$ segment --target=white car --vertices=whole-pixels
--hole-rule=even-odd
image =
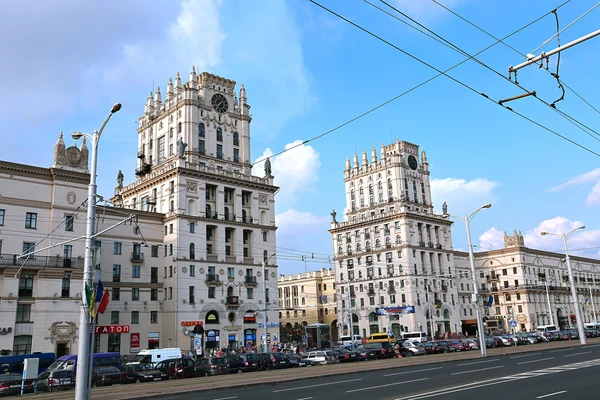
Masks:
[[[303,358],[311,361],[318,364],[331,364],[339,362],[338,358],[333,351],[329,350],[318,350],[316,351],[312,351],[305,355]]]
[[[414,355],[422,355],[426,354],[426,350],[424,346],[421,344],[417,342],[405,341],[402,345],[410,351]]]

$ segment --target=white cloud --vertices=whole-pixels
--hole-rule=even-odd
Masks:
[[[496,198],[492,191],[501,184],[483,178],[479,178],[468,181],[463,179],[452,178],[436,179],[431,180],[432,200],[439,209],[444,202],[447,202],[450,214],[465,214],[470,212],[488,202],[493,203]]]
[[[285,150],[295,146],[297,147],[278,156],[272,157],[273,153],[271,149],[268,148],[254,161],[263,160],[267,157],[270,157],[272,172],[275,178],[274,183],[281,188],[276,197],[276,202],[277,208],[286,209],[292,206],[300,193],[317,193],[316,183],[318,182],[318,174],[321,163],[320,160],[320,154],[311,146],[307,145],[303,145],[301,139],[285,145]],[[264,160],[253,166],[252,174],[258,176],[264,176]]]
[[[479,246],[481,248],[476,251],[485,251],[503,248],[504,246],[504,232],[493,227],[479,236],[480,243]]]
[[[598,168],[593,170],[586,173],[580,175],[558,186],[556,186],[548,190],[552,192],[555,191],[559,191],[572,186],[593,182],[597,182],[600,181],[600,168]]]
[[[588,195],[586,202],[587,205],[600,205],[600,180],[592,189]]]

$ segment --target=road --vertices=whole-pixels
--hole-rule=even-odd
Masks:
[[[490,400],[546,399],[557,400],[586,398],[584,399],[600,398],[600,344],[578,348],[552,349],[510,355],[421,365],[332,376],[294,382],[266,384],[257,386],[202,391],[202,398],[209,400],[266,400],[270,399],[313,400],[342,398],[346,400],[397,400],[442,399],[446,400],[481,399]],[[197,399],[200,391],[161,397],[183,400]]]

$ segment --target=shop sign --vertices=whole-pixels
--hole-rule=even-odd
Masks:
[[[0,329],[0,335],[4,335],[8,334],[12,332],[12,327],[4,327]]]
[[[267,323],[267,327],[270,328],[275,328],[280,327],[280,324],[278,323],[269,323],[271,322]],[[260,322],[258,324],[258,328],[262,328],[264,327],[264,323]]]
[[[256,314],[254,313],[249,312],[244,315],[243,320],[244,323],[256,323]]]
[[[216,330],[208,330],[207,333],[207,342],[212,342],[219,341],[218,331]]]
[[[130,326],[128,325],[113,325],[109,326],[96,326],[95,331],[96,334],[113,334],[117,333],[120,334],[125,333],[129,333],[130,331]]]
[[[130,352],[132,353],[136,353],[140,351],[140,333],[131,333],[130,340]]]
[[[217,317],[216,314],[210,314],[207,316],[207,320],[210,321],[216,321]]]
[[[228,337],[228,341],[236,341],[237,339],[236,340],[236,335],[229,335]]]
[[[197,325],[203,325],[203,321],[196,320],[198,321],[182,321],[181,324],[182,327],[193,327]]]

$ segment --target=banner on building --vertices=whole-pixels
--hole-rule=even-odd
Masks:
[[[131,333],[130,336],[130,353],[136,353],[140,351],[140,333]]]
[[[391,315],[410,314],[415,313],[415,307],[413,306],[397,306],[395,307],[376,308],[376,314],[379,315]]]

